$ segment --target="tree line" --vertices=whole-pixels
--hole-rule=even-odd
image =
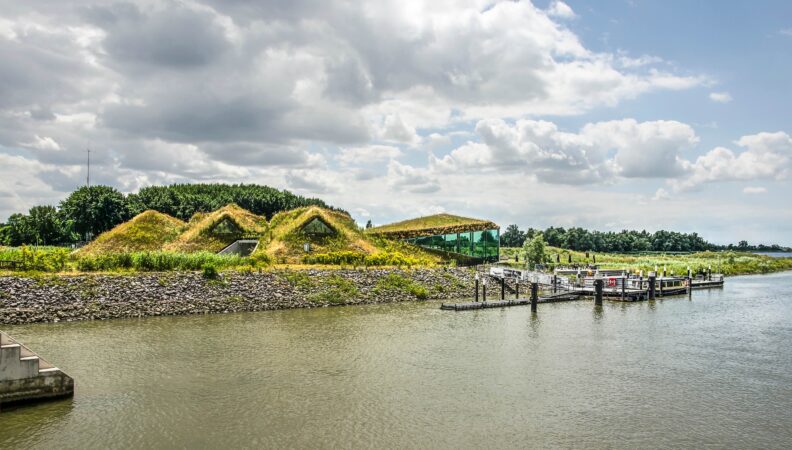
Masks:
[[[73,192],[56,207],[50,205],[34,206],[25,214],[12,214],[5,224],[0,223],[0,245],[18,246],[25,244],[51,245],[68,244],[83,240],[88,240],[146,210],[152,209],[188,221],[195,213],[213,211],[233,202],[256,214],[270,218],[277,212],[303,206],[314,205],[334,209],[320,199],[303,197],[284,190],[280,190],[267,186],[251,184],[175,184],[168,186],[154,186],[141,189],[138,193],[126,195],[109,186],[100,185],[80,188]]]
[[[515,223],[507,227],[500,237],[500,246],[511,247],[522,247],[526,240],[530,240],[541,233],[547,245],[578,251],[590,251],[606,253],[654,252],[688,252],[725,250],[782,252],[791,250],[776,244],[772,245],[750,245],[745,241],[741,241],[736,245],[716,245],[708,242],[696,233],[684,233],[662,230],[652,233],[645,231],[624,230],[617,232],[608,232],[592,231],[578,227],[574,227],[566,229],[562,227],[550,227],[544,230],[529,228],[523,232]]]

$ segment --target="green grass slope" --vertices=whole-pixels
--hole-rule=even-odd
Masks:
[[[159,250],[166,244],[177,238],[185,225],[181,220],[153,210],[148,210],[100,235],[92,242],[78,250],[76,254],[82,256],[95,255],[109,253],[124,253],[140,251]]]
[[[312,206],[279,213],[272,218],[268,232],[261,240],[256,253],[265,255],[268,259],[281,264],[347,264],[370,265],[433,265],[439,263],[441,259],[414,246],[393,241],[364,233],[349,215],[342,212]],[[332,235],[319,237],[305,233],[301,227],[315,219],[319,219],[336,232]],[[303,247],[304,243],[310,243],[311,251],[306,253]]]

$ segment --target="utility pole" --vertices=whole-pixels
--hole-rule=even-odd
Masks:
[[[90,154],[91,150],[90,149],[86,149],[87,155],[87,176],[86,181],[87,187],[90,187]]]

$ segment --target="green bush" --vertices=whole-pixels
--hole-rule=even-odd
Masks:
[[[429,296],[429,292],[427,288],[419,283],[397,274],[388,274],[388,275],[380,279],[374,289],[374,294],[381,294],[390,291],[399,291],[413,296],[419,300],[426,300]]]
[[[308,298],[310,301],[320,303],[341,304],[345,303],[350,299],[354,298],[358,295],[359,291],[356,285],[351,281],[337,275],[333,275],[324,280],[326,288],[321,291],[311,295]]]
[[[211,263],[208,263],[203,266],[203,278],[210,280],[215,280],[219,278],[219,273],[215,264]]]

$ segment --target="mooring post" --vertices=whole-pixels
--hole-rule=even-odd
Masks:
[[[486,302],[486,296],[487,280],[485,277],[482,282],[482,302]]]
[[[656,272],[650,272],[648,277],[649,283],[649,300],[654,300],[655,298],[655,288],[656,276]]]
[[[711,266],[709,266],[707,272],[707,281],[712,281],[712,271]]]
[[[501,300],[505,300],[505,276],[501,278],[500,277],[501,291]]]
[[[625,276],[622,278],[621,289],[621,300],[624,301],[625,301],[625,287],[627,279],[625,274]]]
[[[692,280],[690,276],[688,276],[686,280],[687,282],[687,291],[689,298],[692,298]]]
[[[515,281],[515,299],[519,300],[519,288],[520,282],[519,284],[519,279],[518,277]]]
[[[479,300],[479,276],[478,271],[475,275],[475,302],[478,302]]]
[[[531,284],[531,310],[535,313],[537,309],[538,295],[538,284],[536,281],[532,281]]]
[[[598,277],[594,280],[595,294],[595,306],[602,306],[603,294],[603,290],[604,280]]]
[[[557,280],[558,282],[557,276],[558,275],[554,274],[552,280],[552,292],[555,293],[557,292]]]
[[[664,296],[664,278],[661,278],[659,281],[659,296],[662,297]]]

